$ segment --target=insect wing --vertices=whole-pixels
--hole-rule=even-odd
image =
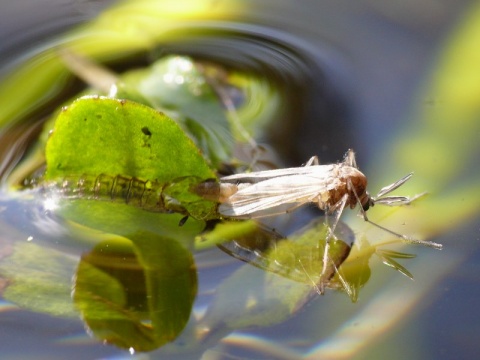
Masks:
[[[295,208],[298,206],[298,202],[290,201],[283,196],[272,196],[274,197],[262,198],[243,199],[235,202],[224,203],[219,206],[219,212],[223,215],[233,217],[253,218],[257,217],[273,215],[288,212],[290,208]],[[268,209],[272,209],[272,213],[268,214],[255,214]]]
[[[278,177],[262,181],[242,189],[230,197],[226,203],[220,205],[219,210],[223,215],[235,217],[248,215],[265,210],[285,206],[288,208],[296,207],[307,202],[314,201],[316,197],[339,185],[340,180],[336,178],[328,178],[326,174],[320,174],[324,176],[312,176],[298,175]]]
[[[266,180],[280,177],[300,175],[309,175],[319,177],[327,177],[333,170],[336,165],[315,165],[311,166],[281,169],[260,171],[256,172],[236,174],[220,178],[221,182],[245,182],[254,183],[261,182]]]

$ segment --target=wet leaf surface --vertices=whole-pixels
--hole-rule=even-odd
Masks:
[[[160,196],[163,191],[190,215],[205,218],[214,213],[215,203],[204,201],[198,196],[189,191],[190,187],[197,183],[215,176],[196,147],[175,122],[164,115],[146,106],[129,101],[108,98],[88,97],[77,100],[60,113],[46,146],[46,158],[47,166],[45,176],[46,181],[62,182],[66,179],[77,179],[80,184],[85,177],[96,179],[101,175],[114,176],[124,176],[128,179],[139,179],[156,183],[156,196]],[[86,194],[94,198],[99,186],[94,179]],[[134,195],[131,190],[131,185],[127,180],[124,196],[125,203]],[[168,204],[161,203],[158,199],[159,206],[168,208]],[[77,186],[73,180],[71,186]]]

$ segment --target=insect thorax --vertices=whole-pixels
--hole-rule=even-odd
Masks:
[[[234,184],[224,183],[221,184],[213,180],[209,181],[206,181],[199,184],[193,189],[196,194],[207,200],[214,201],[221,203],[226,202],[231,195],[235,194],[238,190],[238,186]]]
[[[330,192],[330,206],[332,206],[341,200],[345,194],[348,194],[346,205],[353,209],[358,203],[360,201],[361,206],[364,207],[370,202],[370,196],[366,190],[367,186],[367,179],[365,175],[356,168],[349,166],[342,166],[339,170],[338,174],[340,178],[340,185],[338,186]]]

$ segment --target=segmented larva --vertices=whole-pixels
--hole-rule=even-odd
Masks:
[[[84,174],[79,176],[69,176],[62,179],[44,184],[42,186],[46,193],[53,193],[67,199],[91,199],[118,202],[127,204],[141,208],[148,211],[161,212],[174,212],[185,213],[185,208],[175,199],[168,194],[168,190],[174,185],[186,178],[182,178],[173,183],[161,183],[155,180],[144,180],[133,177],[118,175],[114,176],[103,174],[96,176]]]

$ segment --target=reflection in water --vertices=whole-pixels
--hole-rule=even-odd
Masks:
[[[158,240],[153,237],[148,240],[157,242],[156,246],[150,245],[150,253],[157,249],[155,256],[155,265],[150,264],[142,252],[142,246],[128,244],[108,241],[100,243],[90,252],[83,255],[77,268],[74,284],[73,302],[93,335],[98,339],[132,351],[151,351],[175,339],[184,327],[190,315],[197,288],[196,270],[191,256],[182,253],[185,249],[173,246],[174,240],[158,244]],[[182,264],[182,257],[186,259]]]
[[[181,242],[183,232],[191,232],[191,222],[178,227],[179,215],[151,213],[152,217],[145,220],[151,224],[156,220],[156,233],[148,232],[142,222],[130,225],[114,217],[111,223],[106,219],[98,220],[90,231],[80,234],[75,223],[68,223],[73,219],[83,222],[83,227],[91,222],[88,217],[72,216],[72,214],[83,214],[82,205],[88,206],[94,218],[98,212],[94,205],[102,206],[102,202],[80,199],[78,204],[72,201],[59,205],[56,212],[59,217],[67,216],[70,221],[61,223],[43,212],[45,219],[41,224],[53,224],[64,229],[55,236],[52,232],[44,241],[39,236],[33,241],[14,242],[12,251],[0,264],[0,273],[12,282],[3,293],[5,297],[28,309],[61,317],[77,317],[77,310],[93,336],[122,348],[138,351],[151,351],[177,338],[189,319],[197,287],[197,274],[191,253]],[[248,301],[252,301],[252,290],[258,294],[263,290],[269,293],[268,297],[261,296],[256,300],[258,309],[268,309],[277,315],[267,321],[276,323],[289,318],[293,312],[287,307],[274,305],[276,300],[290,292],[297,312],[315,292],[316,286],[284,282],[267,275],[256,276],[258,282],[253,288],[245,282],[245,275],[240,272],[223,282],[212,304],[207,305],[207,314],[198,321],[190,320],[182,339],[197,351],[215,339],[219,339],[239,325],[235,319],[239,314],[246,325],[252,320],[260,326],[264,321],[257,319],[252,304],[238,304],[233,317],[224,315],[225,306],[230,307],[234,298],[238,302],[241,298],[227,289],[233,286],[242,293],[249,294]],[[307,278],[313,278],[322,268],[323,250],[317,246],[326,233],[312,227],[311,234],[298,249],[292,241],[288,252],[298,259],[302,259],[302,271],[311,271]],[[134,219],[138,210],[144,218],[148,213],[122,203],[112,203],[114,213],[119,214],[123,208],[128,210],[128,218]],[[277,266],[290,273],[299,271],[282,262],[279,251],[279,246],[275,245],[272,259],[279,262]],[[331,246],[331,259],[336,262],[330,276],[334,274],[334,268],[339,268],[349,251],[342,252],[339,259]],[[93,248],[84,243],[82,252],[75,241],[94,243]],[[123,236],[95,233],[95,228]],[[340,226],[338,235],[344,237],[347,228]],[[184,352],[176,340],[173,346],[178,346],[174,352]],[[214,259],[216,272],[223,267]],[[70,299],[70,289],[73,285],[73,307]],[[176,239],[166,236],[174,230]],[[51,243],[54,239],[60,244],[56,246]],[[231,322],[225,329],[224,321]],[[31,208],[32,202],[23,202]],[[271,235],[264,239],[270,242]],[[285,238],[281,246],[288,243]],[[350,242],[354,241],[349,232]],[[75,212],[72,208],[81,208]]]
[[[412,88],[423,71],[432,39],[444,29],[452,12],[447,2],[435,11],[435,21],[424,11],[395,12],[395,4],[386,6],[371,1],[367,7],[306,1],[301,7],[296,2],[278,1],[250,4],[246,8],[236,7],[235,18],[223,14],[222,21],[215,20],[215,1],[211,13],[193,22],[176,18],[167,30],[172,37],[159,42],[159,52],[187,53],[223,63],[234,68],[249,69],[264,74],[282,90],[289,106],[281,110],[283,114],[267,133],[272,144],[277,145],[284,158],[298,164],[312,154],[318,154],[323,162],[329,162],[339,158],[344,149],[353,147],[363,154],[378,152],[393,128],[397,127],[410,98]],[[101,323],[96,316],[108,313],[117,321],[130,322],[131,329],[137,325],[147,342],[154,343],[161,337],[152,328],[153,320],[141,312],[146,305],[118,289],[135,287],[136,294],[148,288],[148,270],[154,279],[158,269],[150,244],[156,242],[149,233],[136,234],[138,250],[131,249],[123,256],[103,257],[106,249],[96,237],[105,232],[115,233],[115,223],[93,236],[85,235],[86,223],[63,223],[31,208],[31,203],[13,199],[5,183],[5,178],[18,161],[30,141],[28,129],[37,134],[36,124],[75,89],[65,89],[69,75],[46,65],[53,57],[51,53],[38,55],[30,68],[42,74],[53,74],[49,87],[22,87],[11,102],[3,107],[0,149],[2,180],[2,207],[6,210],[0,213],[2,250],[0,257],[4,257],[6,247],[14,248],[21,257],[9,257],[9,269],[16,260],[19,271],[25,268],[36,272],[18,273],[17,284],[23,282],[36,292],[19,292],[25,301],[25,308],[42,294],[49,301],[54,290],[61,293],[66,302],[70,299],[70,279],[77,265],[77,285],[80,270],[95,278],[81,285],[97,284],[99,293],[108,292],[116,301],[109,302],[87,287],[82,296],[103,300],[85,307],[91,314],[92,323]],[[223,343],[248,348],[248,357],[257,354],[280,358],[286,354],[291,358],[305,356],[305,348],[313,349],[309,357],[328,355],[341,357],[335,341],[352,334],[348,331],[332,331],[347,324],[354,319],[363,326],[356,327],[357,341],[350,348],[348,357],[380,335],[376,332],[368,332],[369,327],[387,328],[403,314],[410,315],[427,289],[423,284],[431,284],[454,265],[458,258],[438,255],[430,262],[424,254],[415,264],[427,263],[429,271],[408,267],[418,281],[406,286],[416,292],[406,293],[402,277],[393,283],[382,292],[361,292],[364,300],[378,297],[376,302],[371,302],[357,317],[353,316],[360,307],[346,306],[335,293],[312,302],[303,319],[301,313],[295,313],[305,295],[312,292],[311,284],[301,284],[271,276],[252,267],[236,270],[237,264],[209,249],[214,258],[211,267],[225,274],[202,278],[202,270],[199,276],[200,300],[207,290],[221,287],[214,305],[219,313],[210,312],[202,325],[211,330],[204,338],[206,343],[194,349],[187,347],[203,336],[195,331],[191,317],[178,341],[159,351],[159,356],[182,348],[185,353],[219,353],[228,356],[240,349],[221,351],[223,345],[212,345],[224,338]],[[144,62],[146,48],[154,42],[150,37],[147,46],[138,39],[142,33],[135,25],[129,29],[136,35],[131,38],[122,33],[124,43],[142,43],[131,49],[108,47],[97,58],[136,53],[142,58],[137,63]],[[288,321],[288,335],[279,326],[270,340],[267,335],[243,337],[237,333],[227,337],[233,330],[254,324],[262,327]],[[184,280],[189,294],[180,297],[192,302],[193,266],[182,247],[191,248],[182,242],[178,252],[183,254],[191,272]],[[110,262],[113,258],[133,271],[132,283],[115,280],[118,273]],[[349,258],[353,264],[359,258],[368,264],[369,255],[358,256],[362,251],[360,242]],[[177,231],[180,216],[168,221],[168,236]],[[64,314],[72,312],[56,303],[48,312],[44,308],[32,310],[49,313],[61,310]],[[293,333],[310,347],[284,341]],[[43,293],[29,282],[34,274],[40,286],[48,281]],[[142,216],[129,213],[118,222],[123,225],[129,216],[139,220]],[[26,100],[28,104],[14,109],[15,99]],[[384,309],[384,323],[380,326],[379,307]],[[321,339],[328,339],[317,350],[313,347]],[[42,231],[32,225],[33,213]],[[199,226],[191,231],[190,241],[200,230]],[[138,23],[132,9],[129,13],[134,24]],[[158,289],[150,288],[155,297],[161,295]],[[263,293],[265,283],[270,284],[269,293]],[[254,311],[245,317],[245,306]],[[367,280],[358,277],[359,288]],[[425,10],[425,1],[415,5]],[[236,309],[228,302],[238,300]],[[111,333],[102,333],[100,337],[112,337]],[[72,246],[80,238],[83,245]],[[422,339],[430,332],[422,329]],[[125,23],[125,17],[112,24]],[[142,14],[142,21],[153,18]],[[143,262],[143,276],[138,267]],[[114,307],[120,303],[128,309]],[[390,179],[389,168],[383,168]],[[86,209],[91,204],[78,204]],[[251,261],[264,261],[258,256]],[[208,266],[196,263],[200,269]],[[287,292],[292,298],[284,299]],[[355,233],[359,240],[363,235]],[[432,213],[443,207],[437,206]]]
[[[352,297],[352,301],[356,300],[350,287],[338,270],[348,256],[355,239],[353,232],[343,223],[338,224],[335,233],[335,239],[330,240],[329,255],[329,264],[324,267],[325,240],[328,234],[327,219],[322,217],[312,221],[305,227],[285,238],[275,233],[268,232],[268,235],[258,236],[264,234],[266,230],[260,231],[253,236],[251,234],[219,245],[220,249],[235,257],[252,265],[299,282],[312,285],[318,293],[323,293],[323,288],[342,289]],[[336,274],[337,278],[333,279]]]

